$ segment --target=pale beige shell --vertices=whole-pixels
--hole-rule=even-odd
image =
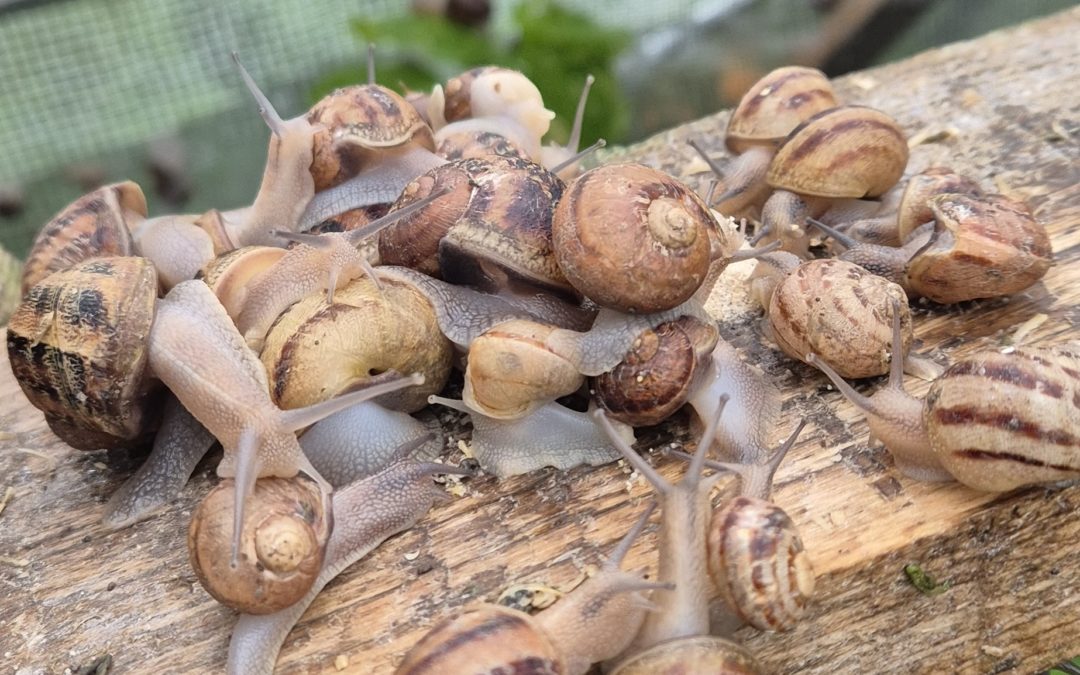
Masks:
[[[787,66],[775,69],[758,80],[745,94],[729,120],[725,140],[728,149],[738,154],[755,145],[775,146],[787,136],[797,125],[817,113],[836,106],[838,102],[827,76],[817,69],[798,66]]]
[[[234,322],[239,317],[248,284],[280,260],[286,253],[285,249],[267,246],[249,246],[233,250],[218,256],[204,267],[197,276],[209,286]]]
[[[890,116],[872,108],[848,105],[828,109],[810,118],[794,129],[779,147],[768,171],[767,181],[770,186],[804,195],[834,198],[858,198],[879,196],[896,184],[902,175],[908,161],[909,151],[903,131]]]
[[[451,343],[440,332],[431,304],[413,287],[391,280],[383,280],[381,292],[364,276],[335,291],[333,306],[328,306],[323,292],[310,296],[292,306],[278,318],[266,336],[261,358],[271,381],[271,397],[283,409],[299,408],[340,395],[365,384],[390,371],[400,374],[422,373],[426,382],[394,394],[391,400],[379,399],[386,406],[412,413],[427,405],[427,396],[440,392],[449,375],[452,355]]]
[[[494,605],[481,605],[460,614],[437,625],[412,648],[395,671],[395,675],[446,675],[452,673],[468,673],[472,675],[501,675],[507,673],[527,673],[531,675],[558,675],[565,672],[560,652],[530,616],[519,611]]]
[[[935,215],[936,226],[929,242],[909,260],[906,273],[908,284],[913,291],[936,302],[948,303],[1013,294],[1026,289],[1044,276],[1053,262],[1053,253],[1049,237],[1044,227],[1035,221],[1025,204],[999,196],[978,197],[959,194],[946,194],[931,198],[928,202]]]
[[[470,346],[464,384],[463,399],[470,407],[490,417],[501,419],[511,419],[523,417],[549,401],[576,391],[584,382],[584,377],[571,362],[557,352],[557,346],[545,340],[556,327],[526,320],[514,320],[493,327],[475,339]]]
[[[713,512],[707,540],[708,564],[713,581],[729,605],[744,621],[761,630],[781,631],[792,629],[801,618],[813,593],[815,582],[814,572],[795,525],[783,509],[766,500],[745,496],[739,496],[726,502]]]
[[[700,636],[677,639],[662,643],[630,658],[611,671],[611,675],[688,675],[692,674],[729,675],[758,675],[764,671],[751,652],[735,642],[714,636]]]
[[[835,259],[824,259],[805,262],[776,285],[771,297],[768,313],[773,339],[788,356],[802,361],[811,351],[847,378],[868,377],[888,373],[891,359],[892,305],[890,298],[895,299],[900,306],[904,351],[905,355],[912,341],[912,322],[905,292],[900,286],[875,275],[852,263]]]

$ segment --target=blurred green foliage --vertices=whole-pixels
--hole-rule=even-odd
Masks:
[[[377,80],[386,86],[425,91],[473,67],[492,64],[521,71],[535,83],[543,95],[546,106],[558,113],[547,138],[562,143],[567,139],[581,89],[588,74],[595,76],[583,124],[582,145],[586,145],[601,137],[614,144],[623,140],[629,127],[628,105],[613,75],[614,60],[631,39],[629,33],[600,27],[585,15],[567,9],[550,0],[519,3],[513,13],[515,33],[509,40],[498,41],[485,31],[460,26],[438,16],[408,15],[382,20],[356,20],[351,27],[360,41],[377,44]],[[315,83],[311,92],[312,103],[334,89],[365,80],[365,68],[359,65],[333,72]]]

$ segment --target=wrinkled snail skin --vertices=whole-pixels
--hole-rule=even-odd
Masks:
[[[276,613],[264,615],[240,615],[230,640],[227,671],[232,675],[269,675],[272,671],[282,644],[294,625],[325,585],[348,567],[368,554],[386,539],[413,526],[445,492],[433,485],[430,476],[440,473],[462,473],[455,467],[400,460],[373,476],[348,485],[334,493],[332,499],[335,524],[328,543],[322,568],[310,589],[298,602]]]

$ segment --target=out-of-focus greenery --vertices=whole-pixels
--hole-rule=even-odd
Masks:
[[[520,70],[539,87],[547,107],[558,113],[547,138],[565,143],[586,75],[591,73],[595,78],[585,115],[582,137],[583,146],[602,136],[610,143],[620,143],[629,127],[628,106],[612,72],[616,55],[630,42],[628,33],[600,27],[588,17],[548,0],[520,3],[512,13],[516,33],[510,40],[498,41],[484,31],[463,27],[435,15],[410,15],[382,20],[355,20],[352,27],[359,41],[377,44],[377,80],[385,86],[425,91],[473,67],[490,64]],[[319,80],[311,91],[312,103],[335,88],[364,81],[366,70],[362,65],[337,71]]]

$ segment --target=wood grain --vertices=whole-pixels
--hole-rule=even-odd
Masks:
[[[758,316],[737,299],[715,298],[725,335],[785,391],[784,416],[773,437],[782,439],[801,417],[810,423],[779,473],[775,498],[799,525],[820,580],[811,616],[792,633],[768,636],[745,628],[739,634],[773,672],[1033,672],[1080,652],[1080,487],[1037,488],[1006,495],[980,494],[954,484],[919,484],[897,473],[886,451],[869,441],[862,418],[812,369],[789,361],[757,337]],[[0,360],[0,489],[12,487],[15,494],[0,515],[0,655],[9,671],[59,673],[110,652],[116,673],[220,672],[234,616],[203,593],[187,563],[184,537],[191,510],[214,480],[209,459],[169,512],[124,530],[110,533],[99,524],[104,502],[134,467],[123,453],[78,453],[59,443],[17,390],[4,355]],[[945,163],[1010,196],[1027,200],[1052,235],[1057,262],[1041,284],[1012,299],[916,309],[916,332],[923,349],[939,360],[1013,342],[1016,328],[1031,320],[1023,344],[1050,344],[1080,339],[1080,45],[1080,8],[842,79],[836,83],[845,100],[880,107],[896,116],[910,136],[932,139],[914,146],[908,172]],[[327,587],[292,632],[279,658],[278,673],[336,673],[335,658],[345,656],[348,672],[389,672],[425,629],[454,609],[477,599],[492,599],[514,581],[542,581],[558,587],[570,584],[623,534],[643,506],[649,490],[619,466],[561,472],[547,470],[501,482],[486,477],[468,483],[468,495],[433,510],[415,529],[394,538]],[[683,177],[697,188],[707,183],[684,140],[694,137],[720,156],[727,113],[720,113],[606,156],[611,159],[633,158]],[[940,595],[922,595],[904,578],[903,565],[913,561],[952,586]],[[641,449],[689,440],[681,419],[665,428],[641,433]],[[629,566],[654,566],[655,526],[634,546]],[[679,463],[654,457],[663,474],[678,475]],[[922,394],[929,384],[912,381],[912,390]]]

